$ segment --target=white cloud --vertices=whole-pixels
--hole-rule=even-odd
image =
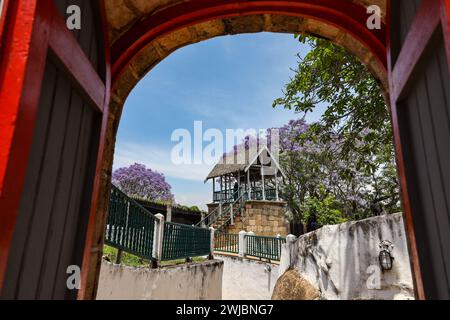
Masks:
[[[203,182],[206,177],[212,168],[212,165],[200,164],[195,164],[189,165],[185,164],[177,165],[172,163],[170,155],[170,148],[164,149],[150,145],[147,145],[127,142],[123,143],[117,142],[113,167],[115,169],[131,165],[135,163],[140,163],[146,165],[147,167],[162,173],[167,177],[186,180],[199,181]]]
[[[201,193],[198,192],[194,193],[190,193],[176,194],[175,197],[176,202],[183,205],[190,206],[197,206],[202,210],[203,210],[207,211],[207,207],[206,204],[211,202],[211,199],[212,195],[207,193]]]

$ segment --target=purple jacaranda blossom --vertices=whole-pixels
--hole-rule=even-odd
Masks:
[[[145,165],[136,163],[127,167],[124,167],[114,170],[112,177],[112,183],[129,196],[153,201],[174,202],[174,197],[171,191],[171,186],[167,183],[163,174],[146,167]]]

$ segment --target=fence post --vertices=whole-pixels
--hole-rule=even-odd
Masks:
[[[243,230],[238,233],[239,237],[239,249],[238,247],[239,257],[243,258],[244,256],[245,258],[246,250],[246,241],[245,236],[246,238],[247,232]]]
[[[277,241],[276,239],[277,249],[277,254],[280,260],[281,258],[281,247],[282,249],[281,235],[279,234],[276,235]]]
[[[172,220],[172,206],[173,205],[169,204],[166,207],[166,220],[167,222],[171,222]]]
[[[245,254],[248,254],[247,250],[248,238],[247,236],[255,236],[255,233],[253,231],[249,231],[249,233],[248,231],[244,240],[245,250]],[[255,241],[255,239],[252,240]]]
[[[208,258],[211,260],[214,259],[214,255],[215,241],[215,229],[213,227],[209,227],[210,233],[210,253]]]
[[[164,216],[161,214],[157,214],[153,217],[155,217],[153,240],[152,257],[154,258],[152,265],[153,268],[157,268],[160,264],[162,257],[163,240],[164,222]]]
[[[121,257],[122,259],[123,250],[119,249],[118,248],[117,252],[115,264],[121,264]]]
[[[203,229],[205,226],[205,221],[204,220],[205,216],[202,210],[201,215],[201,224],[200,225]]]
[[[298,238],[294,235],[290,234],[286,237],[286,242],[289,254],[289,267],[292,267],[293,261],[293,250],[294,244],[297,239]]]

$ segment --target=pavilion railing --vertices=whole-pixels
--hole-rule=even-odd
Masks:
[[[146,259],[152,260],[153,235],[154,231],[155,219],[153,215],[140,205],[112,184],[108,216],[105,235],[105,242],[106,244]]]
[[[211,233],[209,229],[169,222],[165,222],[164,225],[162,251],[162,256],[161,260],[172,260],[184,258],[209,255],[211,248]]]
[[[250,197],[249,199],[245,199],[248,200],[263,200],[264,198],[263,192],[261,187],[253,187],[251,190]],[[274,188],[265,188],[265,200],[272,201],[276,200],[276,189]]]
[[[281,237],[256,236],[254,235],[246,235],[246,245],[245,256],[251,256],[270,260],[279,261],[281,257],[281,244],[286,243],[286,239]]]

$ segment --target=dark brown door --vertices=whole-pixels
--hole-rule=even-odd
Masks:
[[[390,91],[392,112],[407,231],[409,238],[411,260],[419,298],[436,299],[450,299],[450,82],[449,63],[447,58],[446,41],[448,37],[447,8],[447,1],[433,0],[391,0],[390,20],[391,24],[390,51],[389,55],[390,63]]]
[[[0,213],[2,222],[0,228],[1,257],[0,272],[0,297],[4,299],[52,299],[77,298],[78,290],[68,290],[66,283],[68,277],[67,268],[73,265],[82,268],[86,250],[92,203],[101,137],[109,86],[102,19],[103,7],[102,2],[89,0],[44,0],[38,1],[21,0],[9,2],[4,36],[6,62],[16,61],[23,67],[20,72],[24,82],[10,93],[9,99],[18,105],[10,103],[7,111],[15,114],[17,120],[12,128],[8,151],[9,162],[5,163],[5,174],[1,181]],[[2,101],[8,98],[6,89],[17,77],[3,70],[0,79],[2,87]],[[66,23],[68,17],[80,13],[81,28],[69,30]],[[29,44],[23,43],[21,48],[15,48],[20,36],[30,37]],[[24,50],[26,59],[20,59],[19,49]],[[76,5],[75,10],[66,11],[69,5]]]

